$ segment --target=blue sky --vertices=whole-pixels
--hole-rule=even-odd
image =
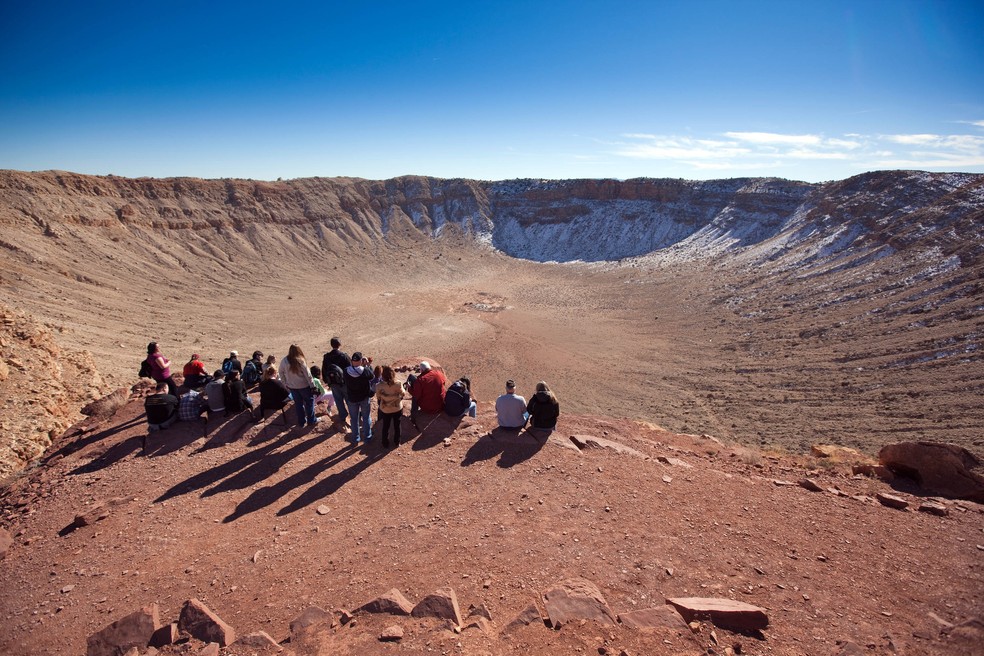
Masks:
[[[95,174],[271,179],[316,176],[352,176],[377,179],[409,174],[482,179],[679,177],[694,179],[770,176],[812,181],[839,179],[865,171],[890,168],[984,172],[984,2],[841,1],[803,2],[700,1],[350,2],[37,2],[0,2],[0,168],[27,170],[59,169]]]

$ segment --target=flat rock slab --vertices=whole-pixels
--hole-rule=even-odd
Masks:
[[[412,609],[410,614],[414,617],[433,617],[450,620],[457,626],[461,626],[463,622],[454,590],[450,588],[442,588],[424,598]]]
[[[87,640],[87,656],[116,656],[122,654],[135,647],[142,651],[147,647],[156,631],[160,630],[159,611],[157,603],[143,608],[112,623],[100,631],[89,636]]]
[[[666,605],[658,607],[638,610],[618,614],[618,621],[628,628],[641,630],[652,629],[669,629],[688,630],[687,624],[677,610],[673,607]]]
[[[221,647],[225,647],[236,641],[235,631],[200,601],[196,599],[192,599],[185,602],[180,614],[178,624],[179,630],[186,633],[203,642],[211,642],[218,643]]]
[[[394,588],[361,606],[355,610],[378,614],[388,614],[405,616],[409,616],[414,609],[414,605],[402,594],[400,590]]]
[[[404,631],[399,625],[392,625],[385,628],[379,636],[379,641],[386,642],[399,642],[404,636]]]
[[[234,645],[246,647],[251,649],[281,651],[282,647],[268,634],[262,630],[239,637]]]
[[[742,631],[745,630],[752,631],[765,629],[769,623],[769,619],[763,609],[743,602],[720,598],[701,598],[692,597],[667,599],[667,603],[676,608],[687,622],[707,619],[720,628]]]
[[[677,467],[688,469],[693,467],[691,464],[681,459],[669,456],[657,456],[657,460],[661,463]]]
[[[648,457],[637,450],[615,441],[604,438],[588,435],[570,435],[571,442],[581,450],[592,449],[606,449],[622,455],[628,455],[645,459]]]
[[[615,625],[616,617],[609,607],[600,590],[595,584],[585,579],[575,578],[562,581],[545,592],[543,597],[550,625],[556,629],[571,621],[590,620],[607,625]]]
[[[809,478],[803,478],[797,483],[802,487],[810,491],[817,492],[822,492],[824,488],[815,481]]]
[[[816,444],[811,446],[811,454],[816,457],[829,459],[834,462],[867,464],[877,464],[873,459],[857,450],[852,448],[838,445],[822,444]]]
[[[888,507],[902,510],[908,507],[909,504],[907,500],[898,496],[880,492],[875,495],[878,502]]]

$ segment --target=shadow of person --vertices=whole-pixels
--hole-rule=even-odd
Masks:
[[[45,455],[43,462],[47,463],[59,456],[68,456],[90,445],[145,422],[145,416],[143,413],[115,425],[96,432],[87,434],[76,429],[74,434],[79,437],[56,450]],[[71,435],[72,428],[60,439]]]
[[[522,433],[515,430],[496,428],[481,437],[470,447],[462,461],[461,466],[469,466],[478,462],[492,459],[498,456],[497,467],[508,468],[530,459],[543,448],[546,443],[546,438],[538,438],[528,432]]]
[[[371,466],[378,462],[388,454],[390,450],[382,449],[377,450],[367,444],[363,446],[366,457],[351,466],[341,471],[333,473],[326,478],[316,483],[307,489],[293,501],[277,511],[277,516],[285,516],[332,495]],[[332,464],[317,463],[307,469],[322,471]],[[356,452],[357,445],[348,444],[347,448],[351,450],[337,459],[339,460]],[[233,520],[226,518],[224,522]]]
[[[442,412],[435,415],[421,413],[417,419],[419,434],[413,442],[412,449],[416,451],[430,448],[440,444],[456,430],[463,418],[459,417],[450,417]]]

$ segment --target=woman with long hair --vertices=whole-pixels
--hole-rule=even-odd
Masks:
[[[378,404],[378,410],[382,423],[382,444],[384,448],[389,448],[388,434],[390,425],[394,425],[394,446],[400,446],[401,440],[402,400],[406,397],[403,386],[396,380],[394,368],[388,366],[383,366],[381,372],[381,381],[376,388],[376,396]]]
[[[303,351],[296,345],[291,344],[288,354],[280,363],[280,378],[290,391],[297,409],[298,425],[303,427],[306,421],[312,427],[318,422],[314,408],[313,379],[304,357]]]
[[[542,381],[537,384],[535,393],[527,405],[527,411],[530,416],[531,428],[548,432],[555,429],[560,412],[558,399],[550,390],[546,382]]]
[[[271,365],[264,370],[262,379],[259,384],[260,402],[261,411],[260,415],[262,418],[263,410],[278,410],[286,405],[290,400],[290,391],[277,376],[277,369],[275,365]]]

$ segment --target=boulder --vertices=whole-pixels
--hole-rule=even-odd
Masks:
[[[688,626],[678,611],[673,607],[665,605],[660,607],[637,610],[618,614],[618,621],[625,626],[632,629],[674,629],[687,630]]]
[[[100,631],[89,636],[87,640],[87,656],[116,656],[125,652],[134,647],[142,650],[147,647],[156,631],[160,628],[158,604],[154,603],[122,618],[112,623]]]
[[[220,652],[220,645],[214,642],[210,642],[197,652],[197,656],[219,656]]]
[[[720,628],[739,631],[752,631],[765,629],[769,623],[769,619],[763,609],[743,602],[722,598],[699,598],[692,597],[667,599],[667,603],[675,607],[687,622],[702,620],[706,619]]]
[[[616,617],[607,604],[599,588],[593,583],[585,579],[571,578],[560,582],[545,592],[543,598],[550,625],[556,629],[571,621],[584,620],[591,620],[607,625],[615,624]]]
[[[380,614],[388,614],[406,616],[410,615],[414,607],[398,589],[394,588],[382,595],[364,604],[355,610],[369,613]]]
[[[332,621],[332,615],[327,611],[317,606],[310,606],[290,622],[289,626],[291,634],[295,634],[313,624],[328,622]]]
[[[444,588],[438,590],[422,599],[417,605],[413,607],[410,614],[414,617],[433,617],[450,620],[457,626],[462,626],[462,618],[454,590],[450,588]]]
[[[80,411],[83,415],[94,417],[107,417],[113,415],[117,410],[126,405],[129,399],[129,391],[125,388],[119,388],[108,395],[93,401],[84,406]]]
[[[236,636],[235,631],[200,601],[196,598],[186,601],[180,613],[178,624],[178,629],[203,642],[217,642],[221,647],[225,647],[235,642]]]
[[[879,461],[896,475],[913,479],[924,489],[945,497],[964,499],[984,504],[984,469],[980,460],[967,450],[956,445],[930,442],[906,442],[884,446],[879,453]]]

